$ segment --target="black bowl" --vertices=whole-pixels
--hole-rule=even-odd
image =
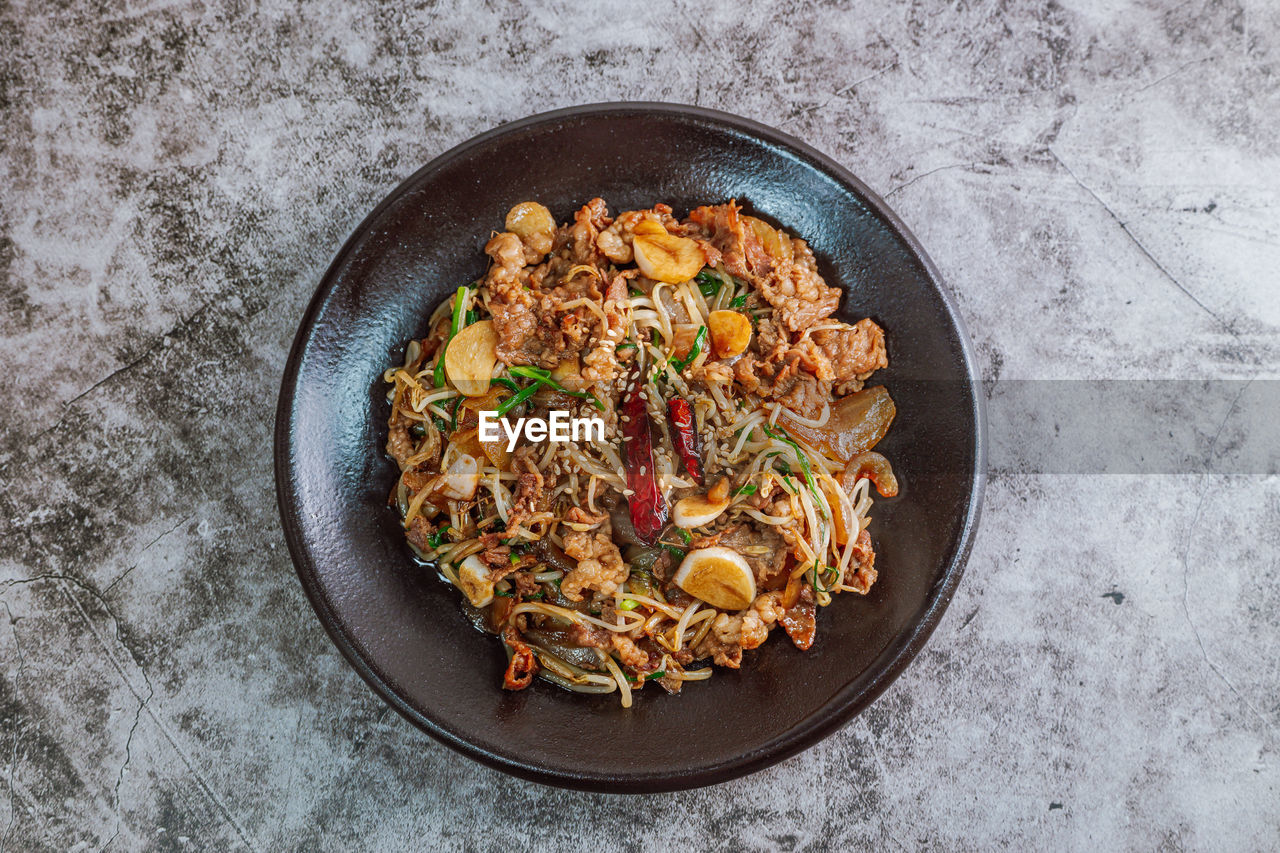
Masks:
[[[876,195],[845,169],[796,139],[746,119],[705,109],[665,104],[606,104],[559,110],[507,124],[454,148],[415,173],[375,208],[339,252],[308,308],[288,358],[275,427],[275,464],[278,498],[288,544],[304,588],[327,631],[351,664],[387,703],[435,738],[488,765],[538,782],[610,792],[660,791],[703,786],[753,772],[804,749],[840,727],[881,693],[922,647],[952,596],[971,544],[985,480],[983,417],[970,346],[936,270],[907,229]],[[814,648],[802,654],[781,634],[745,657],[741,671],[725,670],[673,697],[648,689],[625,711],[615,695],[578,696],[541,681],[514,694],[500,688],[505,659],[499,643],[474,631],[460,611],[457,592],[414,563],[386,499],[395,474],[384,454],[387,409],[382,372],[400,358],[407,339],[424,334],[426,317],[439,300],[486,270],[482,245],[514,202],[543,201],[561,221],[597,194],[616,212],[666,201],[682,216],[691,206],[733,198],[810,242],[828,282],[844,287],[843,318],[873,317],[886,329],[891,367],[877,375],[899,406],[896,423],[879,448],[891,459],[904,484],[898,499],[877,501],[872,527],[881,578],[866,598],[845,594],[821,612]]]

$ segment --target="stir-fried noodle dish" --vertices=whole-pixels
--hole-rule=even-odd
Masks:
[[[885,388],[863,383],[887,362],[883,330],[869,318],[850,325],[833,318],[842,291],[825,283],[807,244],[730,203],[699,207],[680,220],[665,203],[612,216],[598,197],[562,225],[538,202],[517,203],[484,248],[491,261],[484,278],[461,287],[431,313],[426,338],[408,342],[403,366],[386,370],[391,408],[387,451],[402,472],[391,494],[413,552],[462,593],[462,606],[476,627],[499,638],[509,659],[502,684],[510,690],[526,688],[535,675],[577,693],[619,693],[624,707],[651,681],[670,693],[712,676],[713,664],[734,669],[779,626],[800,650],[814,644],[817,612],[841,592],[866,594],[878,576],[868,526],[873,491],[892,497],[899,488],[887,460],[872,449],[887,432],[896,410]],[[541,440],[535,424],[568,417],[578,435]]]

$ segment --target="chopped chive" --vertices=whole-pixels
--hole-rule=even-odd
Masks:
[[[796,442],[792,440],[782,427],[776,427],[777,433],[767,425],[761,424],[767,436],[784,442],[791,447],[801,468],[806,483],[818,505],[821,506],[822,500],[813,477],[811,467],[807,456]]]
[[[686,357],[672,362],[671,366],[678,375],[681,372],[690,364],[697,359],[701,353],[706,341],[708,333],[706,325],[699,327],[690,350]]]
[[[618,609],[625,611],[635,610],[639,606],[639,602],[632,599],[625,599],[619,604]]]
[[[451,418],[450,423],[452,432],[456,432],[458,428],[458,411],[462,399],[462,395],[455,398],[451,411]]]
[[[671,544],[665,543],[661,543],[662,547],[674,556],[677,560],[683,560],[686,555],[685,551]]]
[[[694,277],[698,283],[699,289],[704,298],[714,298],[719,292],[724,282],[705,268]]]
[[[519,385],[512,380],[503,376],[498,377],[494,377],[491,381],[516,393],[520,392],[522,390]]]
[[[677,526],[677,530],[684,543],[687,544],[691,543],[692,539],[691,533],[686,529]]]
[[[625,349],[636,349],[638,348],[636,344],[632,342],[628,341],[624,341],[616,346],[615,349],[617,351],[621,351]]]
[[[448,524],[446,524],[435,532],[428,535],[427,540],[428,544],[433,548],[438,548],[444,543],[444,535],[452,526]]]
[[[757,485],[749,483],[733,491],[735,496],[748,496],[754,494],[758,489]]]
[[[729,309],[735,309],[745,307],[747,298],[747,294],[740,294],[732,299],[729,303]]]
[[[666,676],[665,670],[659,670],[645,676],[645,680],[652,680],[664,677]]]
[[[569,390],[551,376],[550,372],[545,369],[527,366],[515,366],[510,368],[510,372],[514,375],[530,379],[552,388],[557,391],[582,399],[589,399],[599,410],[604,411],[604,405],[594,394]]]
[[[500,404],[496,412],[499,418],[503,417],[512,409],[516,406],[528,400],[538,390],[539,386],[536,382],[531,384]]]
[[[494,595],[498,597],[511,597],[512,595],[511,591],[499,590],[494,590]]]

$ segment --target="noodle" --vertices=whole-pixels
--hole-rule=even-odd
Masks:
[[[387,451],[400,470],[390,497],[412,552],[467,598],[485,631],[502,635],[510,660],[503,686],[520,690],[537,674],[556,686],[582,693],[617,693],[626,708],[651,679],[669,692],[712,677],[713,665],[735,666],[780,623],[802,649],[812,640],[817,611],[842,592],[864,593],[876,577],[868,535],[872,481],[860,478],[830,449],[847,445],[823,437],[851,427],[839,398],[858,391],[871,371],[883,365],[883,332],[868,320],[854,328],[816,310],[798,284],[825,289],[809,254],[791,250],[787,234],[770,243],[764,222],[724,229],[740,213],[725,206],[701,208],[677,226],[664,206],[609,218],[594,202],[580,211],[599,240],[578,241],[576,223],[530,234],[494,233],[487,248],[495,262],[484,278],[459,288],[429,313],[426,339],[407,341],[403,357],[383,372],[389,408]],[[519,432],[510,447],[504,430],[496,443],[478,430],[480,413],[497,409],[509,429],[561,410],[572,416],[600,418],[604,439],[534,443]],[[554,221],[542,206],[525,202],[519,221],[533,230]],[[770,303],[771,273],[797,286],[785,305]],[[735,273],[703,265],[707,258],[725,258]],[[881,358],[856,370],[840,359]],[[763,619],[785,601],[787,620]],[[663,264],[687,264],[678,274],[662,273]],[[662,250],[640,255],[645,238]],[[846,335],[858,338],[843,347],[828,342]],[[768,254],[770,274],[753,266]],[[615,255],[646,260],[614,263]],[[797,322],[792,311],[815,312]]]

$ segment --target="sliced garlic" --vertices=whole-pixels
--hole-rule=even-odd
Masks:
[[[646,277],[658,281],[674,284],[690,280],[705,266],[705,259],[701,250],[694,240],[665,233],[637,233],[633,240],[633,250],[637,266]]]
[[[632,230],[633,236],[660,235],[664,235],[668,234],[667,230],[660,222],[650,219],[642,219],[635,224]]]
[[[439,477],[439,493],[444,497],[457,500],[471,500],[475,495],[479,482],[479,465],[477,459],[470,455],[462,453],[449,466],[448,470]]]
[[[711,523],[728,508],[730,503],[729,494],[729,483],[727,478],[723,478],[704,495],[694,495],[679,500],[672,509],[672,519],[676,526],[687,529],[697,528]]]
[[[755,598],[756,590],[754,574],[746,560],[734,550],[723,546],[714,546],[692,551],[685,557],[673,578],[674,583],[689,594],[721,610],[736,611],[749,607]]]
[[[492,602],[494,597],[494,583],[490,578],[489,568],[483,563],[477,555],[472,555],[463,560],[457,569],[458,585],[473,606],[478,608],[486,606]]]
[[[750,342],[752,333],[751,321],[745,314],[730,310],[716,310],[709,313],[707,324],[714,351],[718,358],[727,358],[738,355],[745,351]]]
[[[511,208],[505,219],[505,226],[507,231],[517,234],[525,245],[544,257],[553,248],[556,225],[555,219],[545,206],[536,202],[523,202]]]
[[[448,343],[445,355],[445,371],[450,381],[464,396],[473,397],[484,395],[488,390],[496,359],[497,336],[490,320],[482,320],[464,328]]]

